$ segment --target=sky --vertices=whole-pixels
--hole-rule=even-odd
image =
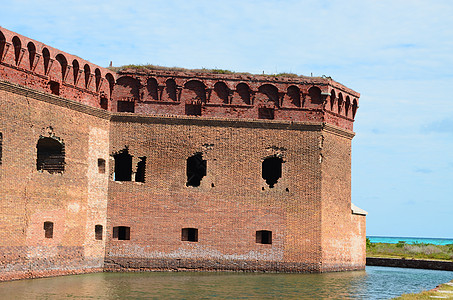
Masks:
[[[129,0],[29,1],[9,0],[2,3],[0,13],[0,26],[37,40],[105,67],[112,61],[114,66],[130,64],[149,64],[190,68],[216,68],[242,72],[275,74],[286,72],[317,76],[326,75],[360,93],[359,107],[354,125],[355,136],[352,143],[352,202],[369,213],[367,217],[367,235],[415,237],[436,237],[453,238],[453,101],[451,92],[453,79],[453,2],[449,0],[337,0],[220,0]]]

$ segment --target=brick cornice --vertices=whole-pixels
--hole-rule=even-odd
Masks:
[[[20,85],[11,83],[6,81],[0,80],[0,90],[11,92],[16,94],[31,98],[41,101],[64,107],[80,112],[90,115],[105,119],[110,119],[110,113],[102,109],[90,106],[71,100],[58,96],[51,94],[42,92]]]

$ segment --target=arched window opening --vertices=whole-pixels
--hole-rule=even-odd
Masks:
[[[205,85],[200,81],[195,80],[191,80],[184,85],[184,89],[185,99],[186,103],[205,103],[206,101],[206,96]]]
[[[272,244],[272,231],[262,230],[258,231],[256,231],[256,243],[265,244]]]
[[[48,49],[47,48],[43,48],[42,55],[43,53],[43,61],[45,74],[47,75],[49,71],[50,57],[50,53]]]
[[[86,89],[88,89],[90,84],[91,78],[91,72],[90,68],[88,64],[85,64],[84,67],[84,79],[85,84],[84,84]]]
[[[95,78],[96,92],[99,92],[101,81],[101,72],[97,67],[95,70]]]
[[[64,55],[60,54],[59,53],[56,57],[56,60],[60,63],[61,71],[61,81],[64,81],[66,76],[67,66],[67,61]]]
[[[279,95],[277,87],[274,86],[269,84],[266,84],[259,87],[258,92],[256,98],[256,103],[260,102],[265,105],[271,105],[275,107],[279,107]]]
[[[214,86],[214,92],[212,96],[211,94],[211,102],[214,103],[219,103],[228,104],[228,99],[230,92],[230,90],[224,82],[217,82]]]
[[[115,100],[122,101],[128,101],[133,103],[133,102],[138,100],[139,98],[139,84],[138,80],[129,76],[123,76],[119,78],[118,78],[113,91],[113,97],[111,97]]]
[[[321,90],[317,87],[312,87],[308,90],[312,105],[313,104],[314,104],[318,105],[323,103],[321,95]]]
[[[349,116],[350,102],[350,97],[348,96],[346,97],[345,106],[345,116],[347,117]]]
[[[78,81],[80,66],[77,60],[73,60],[72,64],[73,68],[73,79],[74,85],[77,85]]]
[[[102,240],[103,238],[103,226],[101,225],[95,225],[95,240]]]
[[[20,39],[16,36],[14,36],[12,40],[14,48],[15,57],[15,61],[16,65],[18,65],[20,60],[21,52],[21,43]]]
[[[338,114],[341,114],[342,113],[343,105],[343,97],[342,93],[339,93],[338,98],[338,111],[337,109]]]
[[[128,148],[124,148],[126,149],[121,150],[117,153],[113,155],[115,162],[114,177],[114,181],[131,181],[132,177],[132,156],[128,153]]]
[[[181,240],[184,241],[194,242],[198,242],[198,229],[196,228],[182,228],[181,236]]]
[[[157,101],[158,99],[158,84],[156,79],[154,78],[149,78],[147,81],[147,87],[146,85],[147,93],[147,98],[151,100]]]
[[[0,61],[4,60],[3,59],[6,43],[6,39],[2,32],[0,30]]]
[[[165,90],[164,93],[164,97],[173,101],[177,101],[176,88],[176,82],[172,79],[168,79],[166,82]]]
[[[282,175],[282,165],[283,161],[282,158],[276,156],[272,156],[267,158],[263,160],[262,165],[262,177],[266,182],[269,186],[271,188],[275,187],[274,186],[281,177]]]
[[[54,138],[48,137],[40,137],[37,144],[37,170],[43,172],[41,171],[46,171],[52,174],[55,173],[63,173],[65,166],[65,151],[63,143]]]
[[[355,118],[356,113],[358,106],[357,99],[355,99],[353,100],[352,113],[352,117]]]
[[[206,173],[207,165],[207,161],[202,158],[202,153],[197,153],[187,159],[187,172],[186,170],[187,177],[187,181],[186,186],[191,186],[196,187],[200,186],[201,181],[204,176],[206,176],[207,172]]]
[[[238,100],[237,97],[234,97],[233,100],[235,104],[244,104],[249,105],[251,104],[250,97],[250,89],[248,85],[244,83],[239,83],[236,87],[236,93],[238,94],[239,98]]]
[[[35,57],[36,55],[36,48],[34,44],[35,43],[29,42],[27,45],[28,52],[29,58],[30,69],[33,70]]]
[[[336,94],[334,90],[331,90],[330,103],[330,110],[333,111],[334,111],[335,107],[336,98]]]
[[[54,225],[53,222],[47,221],[44,223],[43,229],[44,229],[45,238],[53,238],[53,229]]]
[[[298,87],[294,86],[290,86],[287,90],[287,95],[289,102],[289,106],[298,107],[302,106],[301,105],[300,93],[300,89]]]
[[[110,95],[108,96],[111,97],[112,95],[112,93],[114,88],[115,82],[113,75],[111,73],[107,73],[105,77],[107,79],[109,86]]]

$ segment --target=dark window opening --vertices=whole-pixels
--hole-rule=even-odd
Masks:
[[[256,243],[265,244],[272,244],[272,231],[262,230],[260,231],[256,231]]]
[[[3,60],[4,50],[6,43],[6,39],[2,32],[0,32],[0,61],[2,61]]]
[[[140,161],[137,164],[137,169],[135,179],[136,182],[145,182],[145,174],[146,162],[146,158],[145,156],[143,157],[139,157]]]
[[[12,40],[14,48],[15,60],[16,65],[18,65],[21,57],[21,42],[20,40],[16,35]]]
[[[97,67],[95,70],[95,80],[96,92],[99,92],[101,81],[101,73],[99,69]]]
[[[30,41],[27,45],[29,55],[29,59],[30,69],[33,70],[35,56],[36,54],[36,49],[35,45],[31,42]]]
[[[202,159],[202,154],[200,153],[196,153],[196,154],[192,156],[187,159],[187,181],[186,186],[190,186],[197,187],[199,186],[203,177],[206,176],[207,161]]]
[[[113,227],[113,239],[122,240],[130,240],[130,227],[124,226],[116,226],[118,227]]]
[[[57,82],[53,81],[49,81],[49,85],[50,87],[51,93],[58,96],[59,94],[60,96],[60,84]]]
[[[135,102],[127,101],[118,101],[117,104],[117,111],[120,112],[132,112],[132,114],[135,110]]]
[[[115,164],[114,177],[114,181],[131,181],[132,175],[132,157],[129,153],[127,148],[125,148],[114,155]]]
[[[100,107],[103,109],[107,110],[108,108],[108,100],[106,96],[105,95],[101,95],[100,100]]]
[[[182,231],[181,240],[183,241],[198,242],[198,229],[196,228],[183,228]]]
[[[98,173],[103,173],[101,174],[105,173],[105,169],[106,163],[104,159],[100,158],[98,160]]]
[[[49,71],[50,57],[50,53],[48,49],[47,48],[43,48],[42,55],[43,53],[43,61],[45,73],[47,75]]]
[[[56,57],[56,60],[60,63],[61,71],[61,80],[62,82],[66,80],[66,73],[68,65],[67,61],[64,55],[60,54],[59,53]]]
[[[166,81],[166,88],[165,86],[167,96],[170,100],[177,101],[176,90],[176,84],[174,80],[170,79]]]
[[[45,223],[44,221],[44,226],[43,228],[45,232],[45,238],[53,238],[53,222],[46,221]]]
[[[103,226],[101,225],[95,225],[95,239],[98,240],[102,240],[103,238]]]
[[[86,89],[89,89],[91,78],[91,70],[89,66],[90,65],[85,64],[84,67],[84,76],[85,82],[84,84]]]
[[[266,182],[269,186],[272,189],[282,175],[282,165],[283,161],[281,158],[277,157],[270,157],[265,159],[262,163],[262,177]]]
[[[201,104],[186,104],[185,107],[185,111],[186,115],[199,116],[201,116]]]
[[[38,140],[37,147],[37,171],[47,171],[52,174],[53,173],[63,173],[65,165],[65,157],[64,144],[53,138],[46,137],[42,137]]]
[[[261,119],[274,119],[274,109],[272,108],[259,108],[258,111],[258,118]]]

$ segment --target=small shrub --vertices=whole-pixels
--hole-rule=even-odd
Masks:
[[[398,241],[398,243],[396,245],[397,248],[403,248],[406,244],[406,242],[404,241]]]

